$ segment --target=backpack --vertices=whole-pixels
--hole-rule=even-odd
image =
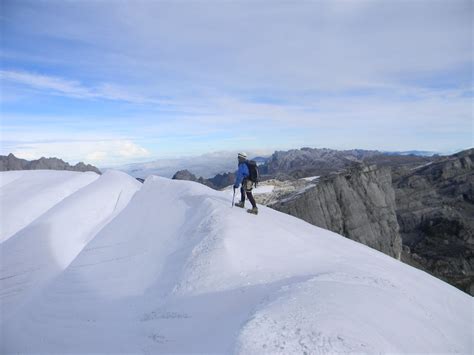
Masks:
[[[256,186],[259,180],[259,173],[257,164],[255,161],[251,160],[252,161],[247,161],[246,164],[248,168],[249,172],[249,177],[247,178],[255,184],[255,186]]]

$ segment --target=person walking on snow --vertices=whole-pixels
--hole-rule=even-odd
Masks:
[[[253,182],[249,179],[250,175],[249,170],[247,163],[247,157],[246,153],[238,153],[238,169],[236,173],[236,177],[234,185],[234,192],[241,185],[240,189],[241,195],[241,201],[234,205],[238,207],[243,208],[245,207],[245,197],[246,195],[252,205],[252,209],[247,210],[247,212],[257,215],[258,213],[258,209],[254,198],[252,194]]]

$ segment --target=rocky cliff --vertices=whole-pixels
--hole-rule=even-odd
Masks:
[[[286,187],[287,195],[281,188],[277,188],[269,195],[257,196],[262,201],[270,201],[272,207],[303,219],[315,225],[337,232],[395,257],[399,257],[405,262],[428,272],[473,295],[474,287],[474,148],[448,157],[430,157],[428,162],[419,161],[422,165],[414,166],[417,158],[402,160],[396,157],[396,161],[382,160],[382,167],[369,166],[350,169],[343,173],[331,174],[320,178],[315,187],[297,187],[294,182],[286,182],[295,187],[294,192]]]
[[[394,187],[396,192],[397,214],[404,246],[402,258],[405,262],[421,268],[469,293],[474,296],[474,148],[449,157],[441,158],[434,162],[408,171],[397,171],[394,175]]]
[[[179,180],[185,180],[197,182],[201,183],[214,189],[219,190],[224,188],[233,184],[235,180],[235,174],[231,173],[217,174],[214,178],[206,179],[202,177],[198,177],[192,173],[188,170],[180,170],[173,175],[172,179]]]
[[[235,173],[234,173],[228,172],[230,173],[218,174],[214,177],[209,179],[206,179],[217,189],[222,189],[226,187],[234,184],[235,180]]]
[[[177,180],[184,180],[197,182],[210,187],[214,189],[216,189],[212,182],[211,182],[207,179],[205,179],[201,177],[197,177],[188,170],[180,170],[173,175],[172,179]]]
[[[87,165],[81,162],[73,166],[67,163],[60,159],[56,158],[45,158],[43,157],[37,160],[27,161],[29,160],[21,159],[16,157],[11,153],[7,156],[0,155],[0,171],[19,170],[60,170],[79,171],[83,172],[88,171],[92,171],[101,174],[100,170],[94,166],[87,164]]]
[[[395,195],[392,185],[390,169],[363,165],[354,167],[343,173],[333,174],[320,178],[316,185],[302,191],[291,197],[279,201],[269,206],[275,209],[298,217],[314,225],[331,230],[397,258],[401,257],[402,244],[395,209]]]

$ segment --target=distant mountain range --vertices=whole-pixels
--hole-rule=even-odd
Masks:
[[[344,170],[356,164],[364,163],[369,164],[376,164],[380,166],[416,166],[425,164],[435,159],[435,156],[422,156],[411,154],[401,154],[387,153],[378,151],[360,150],[359,149],[342,151],[330,149],[303,148],[284,151],[277,151],[268,157],[255,157],[250,159],[257,161],[259,168],[262,180],[277,179],[282,181],[301,178],[311,176],[319,176]],[[172,178],[178,179],[196,181],[216,189],[221,189],[231,184],[234,177],[234,173],[237,167],[234,159],[230,159],[232,164],[227,172],[220,173],[212,177],[207,177],[195,173],[195,169],[189,168],[179,170]],[[193,164],[198,164],[198,161],[194,161]]]
[[[80,172],[91,171],[101,174],[100,170],[96,167],[89,164],[85,165],[82,161],[73,166],[66,162],[60,159],[56,158],[45,158],[43,157],[37,160],[27,161],[29,160],[22,159],[15,157],[11,152],[8,156],[0,155],[0,171],[21,170],[57,170],[80,171]]]
[[[396,159],[400,159],[399,163],[403,164],[407,161],[412,162],[423,162],[437,154],[434,152],[413,150],[400,152],[385,152],[381,151],[356,149],[350,150],[338,150],[323,148],[306,148],[294,149],[286,151],[276,151],[272,154],[263,155],[258,152],[247,152],[250,159],[256,161],[260,167],[263,174],[272,177],[276,174],[280,174],[282,179],[286,179],[290,176],[297,178],[305,176],[319,175],[348,167],[354,162],[360,162],[370,159],[378,163],[386,160],[390,165],[394,163]],[[166,177],[172,177],[179,171],[186,170],[197,178],[210,179],[219,174],[235,173],[236,167],[236,152],[217,152],[203,155],[170,159],[160,159],[149,162],[130,164],[112,168],[126,172],[134,177],[145,178],[150,175],[158,175]],[[217,188],[223,187],[219,185]]]
[[[302,148],[286,151],[276,151],[261,168],[261,173],[271,178],[277,178],[281,180],[286,180],[292,178],[299,178],[311,176],[319,176],[343,170],[349,168],[355,164],[364,163],[369,165],[374,164],[381,166],[389,166],[394,167],[410,165],[413,166],[420,165],[432,161],[436,156],[420,153],[428,153],[419,151],[403,152],[383,152],[375,150],[363,150],[359,149],[347,150],[320,149],[310,148]]]

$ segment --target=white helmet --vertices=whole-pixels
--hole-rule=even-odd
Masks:
[[[241,152],[239,153],[238,154],[238,158],[245,159],[247,159],[247,154],[245,152]]]

